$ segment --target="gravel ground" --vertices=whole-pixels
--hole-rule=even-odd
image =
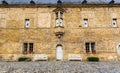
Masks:
[[[96,62],[98,63],[94,62],[86,62],[70,61],[62,61],[64,62],[58,61],[45,61],[47,62],[43,61],[44,62],[40,61],[42,62],[0,62],[0,73],[120,73],[120,62]]]

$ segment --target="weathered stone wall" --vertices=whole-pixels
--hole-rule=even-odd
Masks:
[[[63,20],[63,24],[65,33],[61,39],[58,39],[55,35],[54,30],[55,32],[55,13],[52,11],[56,8],[0,8],[0,54],[4,54],[4,56],[7,56],[9,54],[22,54],[23,43],[27,42],[31,42],[34,43],[34,54],[46,54],[48,55],[50,60],[55,60],[56,58],[56,48],[57,44],[61,44],[63,47],[63,52],[64,60],[67,60],[68,56],[68,54],[81,54],[81,55],[85,60],[88,55],[85,52],[85,42],[95,42],[96,44],[96,54],[94,55],[92,54],[89,56],[96,56],[108,58],[110,56],[118,56],[117,54],[117,50],[116,46],[120,43],[120,27],[119,29],[120,23],[120,18],[119,14],[120,10],[120,7],[87,7],[89,8],[84,7],[82,8],[68,8],[64,9],[67,11],[64,13]],[[26,29],[25,27],[24,29],[25,19],[30,19],[30,28]],[[117,18],[117,23],[118,27],[114,28],[112,26],[112,18]],[[85,28],[83,25],[84,22],[83,21],[84,18],[88,18],[89,26],[90,27]]]

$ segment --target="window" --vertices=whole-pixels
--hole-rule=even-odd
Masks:
[[[60,19],[63,19],[63,14],[64,13],[60,12]]]
[[[89,53],[90,51],[89,43],[87,43],[89,42],[85,43],[86,51],[86,53]]]
[[[92,42],[91,45],[91,49],[92,53],[95,53],[95,42]]]
[[[112,23],[113,27],[117,27],[117,19],[115,18],[113,18]]]
[[[23,46],[23,54],[27,54],[28,43],[24,43]]]
[[[89,53],[91,51],[94,55],[96,53],[95,44],[95,42],[87,42],[85,43],[86,53]]]
[[[58,19],[58,11],[56,14],[56,19]]]
[[[33,43],[29,43],[29,53],[33,53]]]
[[[84,19],[84,27],[88,27],[88,19]]]
[[[61,27],[63,22],[62,21],[64,20],[60,19],[60,22],[59,27],[60,25]]]
[[[59,13],[57,11],[56,16],[56,26],[59,26]]]
[[[23,46],[23,54],[29,54],[27,53],[32,54],[33,52],[33,43],[24,43]]]
[[[60,12],[60,26],[62,26],[63,20],[63,14],[64,13]]]
[[[63,13],[59,11],[59,12],[56,13],[56,26],[63,26]]]
[[[56,19],[56,26],[59,26],[59,21],[60,20]]]
[[[29,28],[30,26],[30,19],[25,19],[25,28]]]

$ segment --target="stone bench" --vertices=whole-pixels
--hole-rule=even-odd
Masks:
[[[69,54],[68,56],[68,60],[71,61],[82,61],[82,56],[81,58],[80,54]]]
[[[48,56],[45,54],[35,54],[33,58],[33,61],[48,61]]]

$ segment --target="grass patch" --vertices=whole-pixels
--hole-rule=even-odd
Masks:
[[[24,62],[22,61],[27,62],[32,61],[31,58],[27,57],[19,57],[18,60],[20,62]]]
[[[87,61],[92,62],[99,62],[99,58],[97,57],[87,57]]]

